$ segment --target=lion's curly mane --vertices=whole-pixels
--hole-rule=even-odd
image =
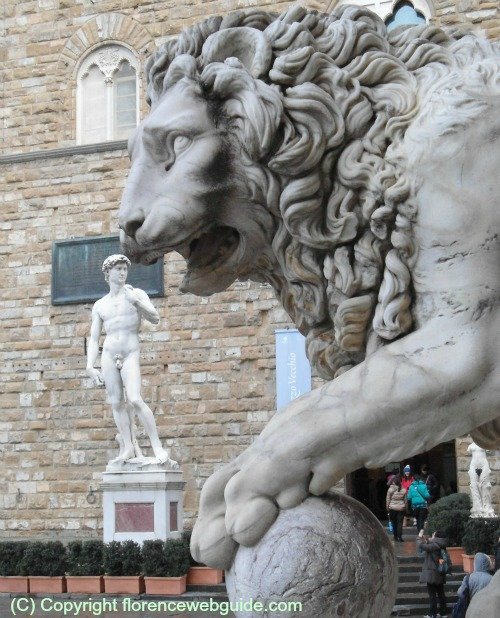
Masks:
[[[277,219],[273,247],[284,277],[268,277],[296,325],[307,337],[308,356],[322,376],[332,377],[361,361],[373,349],[411,330],[412,266],[416,254],[411,227],[417,213],[411,198],[411,182],[400,146],[407,129],[420,111],[416,91],[432,90],[437,82],[451,81],[450,66],[463,67],[471,58],[484,59],[486,44],[472,37],[457,38],[433,26],[400,28],[389,34],[380,18],[360,7],[344,6],[327,15],[296,7],[279,16],[256,10],[234,12],[223,18],[213,17],[184,31],[176,40],[169,41],[147,62],[148,100],[153,107],[167,89],[186,77],[194,82],[202,96],[219,100],[241,143],[245,169],[253,200],[265,206]],[[224,56],[213,35],[235,27],[262,33],[269,45],[251,48],[250,69],[230,54]],[[481,111],[466,98],[456,99],[468,118]],[[439,131],[451,130],[443,125]]]

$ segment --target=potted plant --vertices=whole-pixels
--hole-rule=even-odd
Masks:
[[[146,594],[181,595],[186,591],[186,577],[189,567],[189,551],[183,539],[169,539],[165,541],[145,541],[142,548],[143,570],[145,575],[146,589]]]
[[[190,543],[192,530],[185,530],[182,534],[182,538],[188,549],[190,561],[190,566],[187,575],[187,585],[199,585],[197,586],[216,585],[222,583],[224,576],[224,571],[221,569],[212,568],[195,561],[190,552]]]
[[[4,542],[0,543],[0,592],[19,593],[25,593],[29,592],[29,582],[28,577],[20,575],[20,565],[23,555],[28,543],[24,541],[16,542]]]
[[[462,556],[463,552],[462,541],[466,525],[470,517],[471,501],[469,495],[461,493],[456,493],[444,497],[438,500],[429,507],[429,513],[427,523],[427,528],[430,534],[436,530],[441,530],[446,534],[447,540],[447,548],[452,564],[456,566],[462,566]]]
[[[101,540],[86,540],[84,541],[76,541],[68,543],[67,562],[67,592],[72,593],[87,593],[91,594],[104,592],[104,583],[102,575],[104,572],[103,559],[104,545]]]
[[[477,552],[481,552],[491,556],[493,553],[493,547],[497,541],[500,524],[500,518],[496,517],[494,518],[470,518],[466,525],[463,540],[464,549],[463,560],[463,567],[465,572],[470,573],[474,571],[474,557]]]
[[[105,593],[120,594],[139,594],[144,592],[144,580],[141,574],[141,549],[138,543],[132,540],[128,540],[123,542],[113,541],[104,545],[104,573]]]
[[[66,592],[66,581],[64,576],[66,569],[66,550],[63,544],[58,541],[50,541],[46,542],[31,542],[27,545],[20,563],[20,574],[28,576],[29,580],[30,593],[59,593]]]

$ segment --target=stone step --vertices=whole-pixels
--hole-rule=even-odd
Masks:
[[[409,605],[401,604],[396,604],[393,609],[392,614],[394,616],[423,616],[428,614],[429,608],[428,602],[426,603],[421,603]],[[448,603],[447,608],[448,608],[448,612],[447,616],[450,617],[453,605],[453,603]]]
[[[414,592],[417,593],[423,593],[427,594],[426,584],[418,583],[420,582],[399,582],[397,590],[399,594],[405,594]],[[451,581],[447,581],[444,587],[445,591],[449,592],[454,594],[460,585],[462,580],[453,580]]]
[[[429,596],[426,589],[425,589],[420,592],[408,592],[405,594],[396,594],[396,601],[393,605],[410,605],[429,602]],[[456,591],[445,590],[446,600],[453,605],[457,599]]]
[[[403,573],[399,572],[398,580],[401,582],[418,582],[420,571],[416,572],[408,573]],[[465,573],[452,573],[447,576],[447,582],[462,582]]]
[[[422,563],[412,563],[414,564],[408,563],[410,564],[398,564],[398,570],[400,574],[407,574],[411,573],[420,572],[422,568]],[[465,575],[465,571],[464,573],[463,568],[464,567],[452,566],[451,574],[456,575]]]
[[[405,573],[406,574],[412,574],[419,573],[422,569],[422,565],[420,564],[408,564],[406,565],[398,565],[398,572],[401,574]]]
[[[409,573],[419,573],[422,569],[422,564],[420,563],[415,563],[411,564],[399,564],[398,567],[398,571],[400,574],[404,573],[408,574]]]
[[[420,556],[416,553],[415,553],[408,556],[397,556],[398,562],[398,564],[419,563],[421,564],[424,560],[424,556]]]

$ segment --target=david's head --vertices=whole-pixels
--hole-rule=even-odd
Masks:
[[[106,282],[120,284],[124,284],[126,280],[129,268],[131,264],[130,260],[124,254],[115,254],[106,258],[103,263],[102,268]]]

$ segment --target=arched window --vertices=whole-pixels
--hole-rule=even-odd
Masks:
[[[130,133],[137,125],[139,120],[138,89],[138,62],[133,54],[127,48],[114,44],[100,47],[85,58],[77,72],[77,143],[82,144],[127,139]]]
[[[403,1],[395,5],[393,14],[386,19],[385,22],[387,26],[387,30],[389,31],[401,25],[418,25],[425,24],[426,20],[423,14],[419,11],[417,11],[412,3],[407,1]]]

